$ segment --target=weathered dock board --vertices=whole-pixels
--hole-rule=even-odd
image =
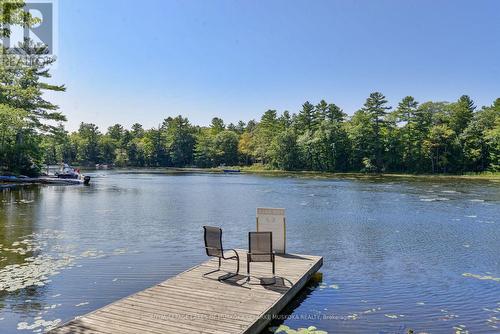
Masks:
[[[231,260],[223,262],[222,270],[205,276],[203,274],[217,269],[217,259],[211,259],[157,285],[120,300],[69,322],[51,331],[52,334],[73,333],[133,334],[138,333],[162,334],[167,333],[205,333],[209,334],[258,333],[264,329],[273,316],[278,314],[291,300],[322,265],[323,261],[322,257],[316,256],[290,254],[276,257],[276,285],[259,285],[261,279],[268,283],[271,278],[271,263],[251,263],[251,280],[247,283],[246,270],[246,253],[238,250],[241,261],[241,270],[239,275],[224,281],[218,281],[219,277],[235,270],[236,262]]]

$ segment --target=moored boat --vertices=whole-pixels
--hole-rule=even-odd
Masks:
[[[90,183],[90,176],[85,176],[80,173],[80,169],[78,168],[74,168],[65,163],[62,163],[60,168],[59,171],[55,173],[55,177],[58,179],[70,180],[74,180],[80,183],[87,185]]]
[[[47,168],[47,175],[40,177],[36,177],[16,176],[10,175],[0,176],[0,183],[9,184],[44,184],[67,185],[76,185],[80,184],[89,185],[90,183],[90,176],[81,174],[79,169],[71,167],[67,164],[62,164],[58,171],[51,175],[49,173],[49,168]]]
[[[223,169],[223,172],[226,173],[240,173],[240,170],[238,169]]]

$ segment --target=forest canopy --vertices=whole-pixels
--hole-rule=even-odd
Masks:
[[[222,165],[248,165],[259,163],[273,169],[342,172],[462,173],[467,172],[500,171],[500,97],[491,104],[478,109],[470,96],[464,95],[454,102],[428,102],[420,103],[410,96],[403,98],[395,107],[391,107],[382,93],[374,92],[366,100],[362,108],[349,117],[335,104],[321,100],[316,105],[306,101],[297,113],[266,110],[259,120],[226,124],[221,118],[214,117],[208,126],[193,125],[184,116],[168,117],[156,128],[146,129],[137,122],[129,130],[118,124],[108,127],[104,133],[94,124],[82,123],[77,131],[69,133],[62,126],[55,132],[39,134],[38,149],[43,158],[38,160],[46,164],[54,164],[62,161],[79,165],[111,164],[117,166],[146,167],[216,167]],[[11,121],[22,127],[27,118],[24,110],[20,109]],[[10,138],[15,138],[16,133],[11,131]]]

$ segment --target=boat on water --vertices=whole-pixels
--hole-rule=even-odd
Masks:
[[[54,173],[54,177],[58,179],[65,180],[73,180],[83,184],[88,185],[90,182],[90,176],[86,176],[82,175],[79,168],[74,168],[69,165],[65,163],[62,163],[59,170]]]
[[[55,172],[54,176],[60,179],[79,179],[81,175],[80,176],[80,171],[78,168],[74,168],[65,163],[63,163],[58,171]]]
[[[5,176],[0,175],[0,182],[6,184],[44,184],[67,185],[80,185],[78,184],[89,185],[90,183],[90,176],[81,174],[79,168],[74,168],[64,163],[60,166],[59,170],[52,174],[49,173],[49,169],[47,166],[47,173],[45,176],[37,177],[32,178],[32,177],[21,176],[3,175]]]
[[[231,166],[227,166],[224,164],[222,164],[218,166],[219,170],[220,171],[224,173],[240,173],[240,169],[237,169],[227,168]]]
[[[226,173],[240,173],[240,170],[238,169],[223,169],[223,172]]]

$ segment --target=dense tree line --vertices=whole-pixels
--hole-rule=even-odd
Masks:
[[[47,48],[40,44],[36,44],[27,38],[18,44],[16,49],[8,49],[1,45],[0,72],[0,171],[21,172],[25,174],[36,174],[46,155],[42,147],[43,136],[56,137],[62,130],[60,123],[66,120],[65,116],[59,112],[57,106],[44,99],[44,91],[65,91],[65,86],[47,84],[44,80],[50,77],[49,68],[55,59],[49,56]],[[12,26],[30,26],[39,23],[39,19],[32,17],[29,13],[24,11],[24,2],[20,0],[8,1],[1,0],[0,5],[0,38],[10,38]],[[36,61],[29,61],[29,59],[36,59]]]
[[[295,115],[285,111],[280,114],[275,110],[267,110],[259,120],[226,125],[222,119],[214,118],[209,126],[194,126],[183,116],[167,117],[159,127],[146,130],[139,124],[134,124],[129,130],[118,124],[109,127],[104,134],[93,124],[82,123],[76,132],[68,133],[61,129],[57,135],[47,134],[42,137],[41,146],[45,163],[56,163],[62,160],[79,165],[91,165],[103,163],[119,166],[150,167],[170,166],[175,167],[195,166],[200,167],[215,167],[221,165],[248,165],[260,163],[273,168],[285,170],[303,170],[337,172],[355,171],[370,172],[449,173],[496,171],[500,170],[500,99],[478,110],[471,99],[466,94],[453,103],[439,102],[418,103],[413,97],[407,96],[394,108],[390,107],[383,94],[375,92],[367,98],[362,108],[349,117],[336,105],[323,100],[315,105],[307,101]]]

